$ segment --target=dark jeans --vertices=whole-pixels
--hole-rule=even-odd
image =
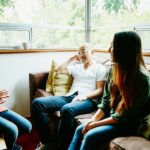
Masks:
[[[10,110],[6,110],[8,111],[0,112],[0,134],[3,134],[4,136],[5,141],[7,146],[7,150],[12,150],[15,143],[17,139],[18,135],[21,135],[25,133],[29,133],[31,130],[32,126],[30,122],[26,119],[24,118],[20,115]]]
[[[89,99],[82,101],[71,102],[73,98],[78,94],[76,93],[70,96],[57,96],[43,97],[35,99],[32,104],[32,117],[37,128],[39,132],[41,138],[41,142],[45,144],[49,143],[51,141],[51,137],[50,133],[49,124],[48,113],[52,113],[55,111],[61,110],[60,111],[61,117],[60,119],[58,132],[59,136],[63,141],[62,140],[62,144],[67,145],[65,146],[69,145],[72,138],[73,133],[72,133],[74,125],[74,117],[78,115],[83,114],[89,113],[93,111],[97,108],[96,105],[96,103]]]
[[[135,133],[136,127],[135,127],[131,125],[121,125],[117,124],[111,125],[112,124],[108,125],[100,126],[94,128],[90,130],[83,136],[82,132],[84,125],[82,124],[79,126],[78,126],[75,132],[74,136],[70,145],[68,149],[69,150],[98,150],[100,146],[114,138],[120,136],[130,135],[134,135]]]

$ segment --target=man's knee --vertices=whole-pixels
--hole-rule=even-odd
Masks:
[[[41,100],[37,98],[38,99],[34,99],[32,102],[32,110],[38,110],[42,109],[43,105],[43,104]]]
[[[68,105],[67,104],[63,106],[60,111],[61,117],[74,117],[75,115],[74,109]]]
[[[34,99],[32,102],[32,108],[36,108],[38,106],[39,102],[39,100],[38,99]]]

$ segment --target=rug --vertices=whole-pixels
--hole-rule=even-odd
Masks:
[[[36,129],[35,128],[34,126],[29,134],[25,134],[25,135],[19,137],[16,143],[22,146],[23,148],[23,150],[35,150],[35,149],[39,143],[40,139]]]

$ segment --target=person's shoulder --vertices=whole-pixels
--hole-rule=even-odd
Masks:
[[[100,75],[105,75],[105,78],[107,76],[108,68],[104,65],[100,63],[95,62],[94,66],[93,66],[95,71]]]
[[[150,79],[150,73],[146,68],[142,67],[140,69],[140,75],[146,78]]]
[[[150,73],[149,72],[146,68],[142,67],[144,68],[140,68],[139,76],[138,77],[138,82],[142,84],[147,84],[145,85],[150,86]]]

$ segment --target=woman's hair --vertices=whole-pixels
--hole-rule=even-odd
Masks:
[[[123,110],[127,109],[132,105],[135,98],[135,85],[137,77],[138,72],[139,74],[140,67],[141,65],[145,67],[144,61],[142,56],[141,47],[142,47],[141,43],[141,39],[137,33],[130,31],[126,31],[128,32],[122,32],[116,33],[114,36],[113,42],[112,59],[113,63],[114,61],[113,70],[113,74],[111,88],[111,107],[117,107],[116,111],[119,112],[123,111]],[[118,106],[115,106],[115,99],[116,101],[120,93],[122,97],[120,102]]]

